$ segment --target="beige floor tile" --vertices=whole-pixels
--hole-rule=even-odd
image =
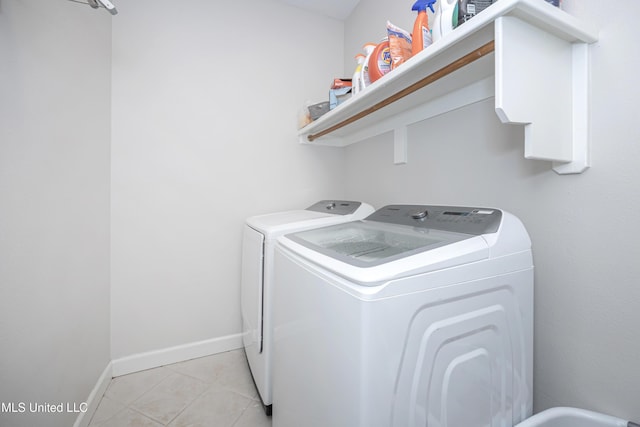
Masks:
[[[232,427],[271,427],[272,425],[271,417],[267,416],[261,403],[257,401],[253,401],[245,410],[241,416]]]
[[[210,387],[210,385],[200,380],[178,373],[173,372],[158,384],[130,405],[134,409],[151,418],[164,424],[168,423],[172,420],[185,408]]]
[[[125,405],[115,401],[105,396],[101,400],[98,407],[93,415],[90,423],[90,427],[97,425],[105,421],[114,416],[120,412],[125,409]]]
[[[167,366],[167,368],[199,379],[215,386],[215,387],[229,389],[253,399],[258,397],[248,366],[243,350],[236,350],[200,358]]]
[[[114,378],[105,392],[105,396],[113,400],[123,404],[128,405],[148,391],[169,375],[171,371],[161,367]]]
[[[240,418],[244,411],[253,401],[246,397],[228,390],[215,389],[211,389],[197,399],[169,424],[170,427],[232,427],[236,421]]]
[[[131,409],[127,408],[114,417],[100,424],[99,427],[162,427],[162,424],[158,423]]]
[[[111,382],[91,422],[90,427],[156,427],[160,426],[185,427],[271,427],[271,418],[266,416],[258,397],[243,350],[235,350],[227,352],[114,378]]]

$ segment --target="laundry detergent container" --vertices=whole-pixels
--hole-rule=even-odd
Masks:
[[[535,415],[516,425],[515,427],[640,427],[640,425],[611,416],[581,409],[562,407],[557,407],[546,410]]]

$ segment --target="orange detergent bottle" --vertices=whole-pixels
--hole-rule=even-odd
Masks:
[[[429,29],[427,12],[426,11],[427,7],[431,9],[432,12],[435,12],[433,6],[436,0],[419,0],[413,5],[412,10],[417,11],[418,14],[414,24],[412,35],[412,55],[415,55],[421,51],[432,43],[432,37]]]
[[[368,73],[370,82],[373,83],[391,70],[392,65],[391,56],[388,38],[384,38],[382,42],[377,45],[370,56],[368,64]]]

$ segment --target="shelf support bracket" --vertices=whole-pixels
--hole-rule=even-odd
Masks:
[[[525,158],[553,161],[555,171],[560,174],[581,173],[589,167],[588,136],[588,43],[572,43],[512,16],[501,16],[495,20],[496,64],[495,76],[496,96],[496,112],[503,123],[515,123],[524,124]]]
[[[398,165],[402,164],[406,164],[408,161],[408,151],[407,130],[407,126],[399,126],[394,129],[394,164]]]
[[[590,104],[589,89],[590,85],[589,70],[589,45],[585,43],[576,43],[572,46],[573,52],[573,128],[572,161],[567,163],[561,162],[553,162],[553,170],[559,174],[572,174],[581,173],[590,167],[590,141],[589,134]]]

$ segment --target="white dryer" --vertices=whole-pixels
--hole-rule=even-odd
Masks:
[[[532,414],[533,270],[530,239],[522,223],[515,216],[498,209],[432,206],[398,205],[383,207],[364,220],[285,235],[279,239],[275,255],[274,334],[273,427],[506,427],[516,424]]]
[[[273,253],[277,238],[283,234],[362,219],[375,211],[369,204],[354,201],[322,200],[304,210],[297,210],[261,215],[248,218],[244,227],[242,251],[241,309],[243,328],[243,344],[253,378],[267,414],[271,413],[272,396],[271,373],[271,356],[272,352],[271,325],[272,308],[271,297],[273,290]]]

